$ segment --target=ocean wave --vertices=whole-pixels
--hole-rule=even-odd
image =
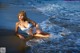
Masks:
[[[68,35],[72,32],[66,29],[67,28],[61,27],[60,26],[53,24],[55,23],[50,23],[50,21],[48,20],[45,21],[43,21],[43,22],[39,24],[43,31],[46,32],[50,33],[50,37],[46,39],[47,38],[37,39],[33,39],[27,42],[26,41],[26,45],[33,47],[33,46],[37,45],[48,42],[49,41],[53,41],[55,39],[59,40],[60,39],[64,36]]]

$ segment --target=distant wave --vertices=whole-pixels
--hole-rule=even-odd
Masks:
[[[60,6],[55,4],[48,4],[48,5],[37,8],[39,10],[42,12],[44,12],[42,13],[46,15],[49,16],[47,15],[52,16],[57,14],[59,10],[63,9],[64,8]]]
[[[72,26],[72,25],[76,27],[73,28],[77,27],[75,28],[79,28],[80,24],[79,26],[80,22],[80,17],[79,19],[80,15],[80,11],[76,9],[77,10],[69,9],[68,9],[63,6],[56,4],[47,4],[47,5],[39,7],[37,7],[37,9],[47,16],[52,17],[52,21],[50,22],[54,22],[58,23],[56,22],[63,24],[61,25]],[[76,7],[75,6],[75,8],[76,8]],[[53,18],[54,18],[54,19],[53,20]],[[50,20],[51,20],[51,19],[50,18]]]

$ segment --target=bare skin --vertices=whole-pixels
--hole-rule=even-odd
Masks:
[[[21,39],[25,39],[22,34],[18,33],[19,26],[21,28],[28,28],[28,24],[30,23],[36,28],[36,32],[37,33],[33,34],[33,28],[30,28],[28,32],[29,35],[36,37],[41,37],[46,38],[44,37],[49,37],[51,35],[48,33],[43,32],[39,29],[39,25],[35,22],[31,20],[28,18],[26,18],[30,21],[25,21],[23,20],[24,16],[21,14],[19,14],[19,18],[18,16],[19,22],[16,22],[15,33],[16,31],[17,36]]]
[[[33,35],[32,32],[33,31],[32,28],[30,28],[29,33],[31,35],[35,37],[42,37],[43,38],[51,36],[47,33],[44,34],[44,32],[42,32],[38,29],[37,31],[36,29],[36,34]],[[22,34],[18,33],[18,29],[20,24],[18,21],[16,24],[16,29],[15,30],[17,34],[20,39],[25,39]],[[26,27],[28,26],[24,24],[25,28]],[[22,24],[21,26],[23,26]]]
[[[20,25],[22,24],[19,22],[17,22],[16,25],[15,31],[17,35],[20,39],[25,39],[22,34],[18,33],[19,25],[22,27],[26,27],[27,29],[27,22],[25,26],[25,24]],[[32,28],[30,28],[29,32],[28,32],[30,36],[31,34],[33,36],[32,32]],[[23,23],[25,23],[24,21]],[[26,33],[27,33],[27,32],[26,31]]]
[[[45,35],[41,34],[35,34],[34,36],[36,37],[47,38],[49,37],[49,34]]]

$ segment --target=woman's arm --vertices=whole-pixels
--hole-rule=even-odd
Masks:
[[[33,26],[36,26],[37,23],[34,21],[28,18],[27,17],[28,21],[29,22],[33,24]]]
[[[37,28],[38,29],[39,29],[39,25],[34,21],[28,18],[28,21],[33,24],[33,26]]]
[[[25,39],[22,35],[18,33],[18,30],[19,26],[18,28],[19,23],[17,21],[16,25],[15,30],[17,36],[21,39]]]
[[[31,20],[28,18],[28,21],[33,24],[33,25],[36,29],[36,33],[41,33],[42,31],[39,26],[35,21]]]

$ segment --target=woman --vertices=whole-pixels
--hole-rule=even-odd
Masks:
[[[43,32],[39,29],[39,25],[35,22],[31,20],[28,18],[27,19],[26,12],[22,11],[18,14],[18,17],[19,21],[17,22],[16,23],[15,31],[17,35],[17,37],[18,35],[20,39],[25,39],[22,34],[21,35],[18,31],[19,28],[23,31],[27,33],[29,35],[36,37],[49,37],[49,33],[45,33]],[[36,28],[36,32],[34,34],[33,31],[34,26]]]

